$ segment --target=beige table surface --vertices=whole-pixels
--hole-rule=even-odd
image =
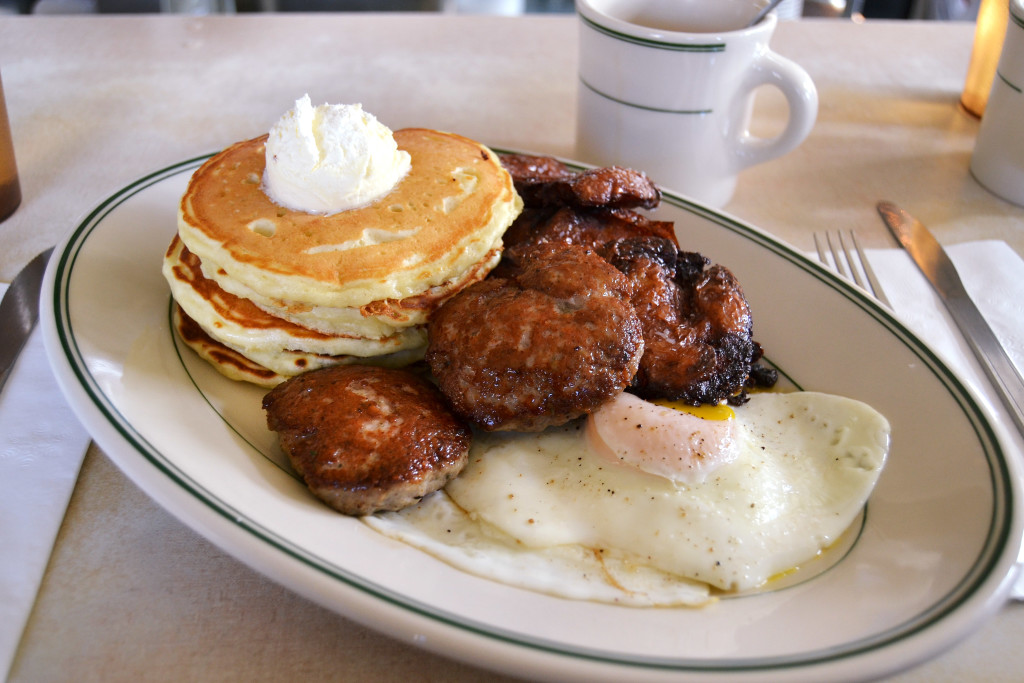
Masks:
[[[316,101],[359,102],[393,128],[420,126],[448,129],[500,146],[573,156],[576,32],[572,16],[537,16],[515,18],[426,15],[248,15],[202,19],[158,16],[0,18],[0,62],[24,191],[23,207],[0,227],[0,280],[7,281],[35,253],[60,238],[99,201],[148,172],[261,133],[304,92]],[[87,457],[11,674],[12,681],[351,680],[499,680],[493,674],[436,656],[366,629],[291,593],[234,560],[155,505],[94,446]],[[969,176],[968,165],[978,124],[956,106],[973,40],[973,25],[817,20],[781,24],[772,45],[807,68],[820,90],[819,121],[804,145],[784,158],[745,172],[727,211],[808,250],[812,232],[827,227],[856,229],[869,246],[892,245],[872,207],[881,196],[896,200],[921,217],[946,244],[987,237],[1003,239],[1024,255],[1024,210],[992,197]],[[939,657],[896,678],[902,681],[1010,681],[1024,678],[1024,606],[1012,603],[973,636]],[[769,97],[757,110],[757,128],[772,131],[785,109]]]

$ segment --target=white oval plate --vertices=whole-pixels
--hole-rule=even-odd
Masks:
[[[170,295],[160,272],[161,257],[175,231],[177,204],[191,173],[205,158],[196,158],[140,179],[100,204],[61,244],[46,276],[42,321],[48,352],[63,391],[101,448],[154,500],[231,554],[299,593],[374,628],[441,654],[521,676],[599,680],[697,680],[713,674],[746,680],[833,680],[879,676],[925,659],[967,634],[1004,602],[1021,537],[1019,477],[983,410],[958,378],[926,346],[875,302],[792,249],[740,222],[667,193],[657,217],[675,221],[683,245],[731,268],[743,284],[754,311],[756,336],[771,359],[799,386],[865,400],[891,419],[892,455],[868,506],[863,531],[849,552],[830,569],[792,587],[724,600],[704,609],[639,609],[552,598],[470,576],[330,510],[312,498],[286,465],[260,409],[262,390],[225,379],[177,343],[168,323]]]

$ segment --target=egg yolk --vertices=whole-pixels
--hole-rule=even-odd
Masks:
[[[706,420],[727,420],[735,418],[735,412],[733,408],[725,403],[713,405],[707,404],[702,404],[698,406],[691,405],[681,401],[675,401],[663,399],[655,399],[650,402],[656,405],[673,409],[678,411],[687,413]]]
[[[685,485],[701,484],[710,473],[738,457],[735,413],[727,405],[694,407],[676,402],[660,405],[640,399],[630,394],[622,394],[597,410],[587,420],[587,434],[592,448],[603,457],[617,464],[629,467]]]

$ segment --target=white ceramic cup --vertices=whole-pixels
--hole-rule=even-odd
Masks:
[[[579,70],[576,154],[581,161],[602,165],[626,165],[646,172],[655,183],[717,208],[732,197],[738,173],[744,168],[776,158],[792,150],[806,138],[816,120],[818,101],[813,81],[801,67],[769,50],[768,44],[778,20],[773,13],[751,28],[743,28],[769,0],[576,0],[580,28]],[[790,117],[781,133],[773,138],[755,138],[747,132],[756,88],[767,85],[779,88],[788,103]]]
[[[1015,204],[1024,206],[1024,0],[1010,0],[1006,35],[987,106],[981,121],[970,166],[971,172],[980,183],[995,194]]]

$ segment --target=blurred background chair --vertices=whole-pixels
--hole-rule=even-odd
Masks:
[[[850,18],[858,16],[877,19],[919,19],[942,20],[961,20],[972,21],[976,19],[980,0],[803,0],[802,16],[811,17],[843,17]]]
[[[480,13],[508,15],[530,13],[573,13],[574,0],[0,0],[0,13],[37,13],[41,14],[84,13],[127,13],[186,12],[196,14],[224,12],[361,12],[378,11]],[[779,15],[783,20],[812,17],[892,19],[975,20],[980,0],[785,0],[780,7]]]

